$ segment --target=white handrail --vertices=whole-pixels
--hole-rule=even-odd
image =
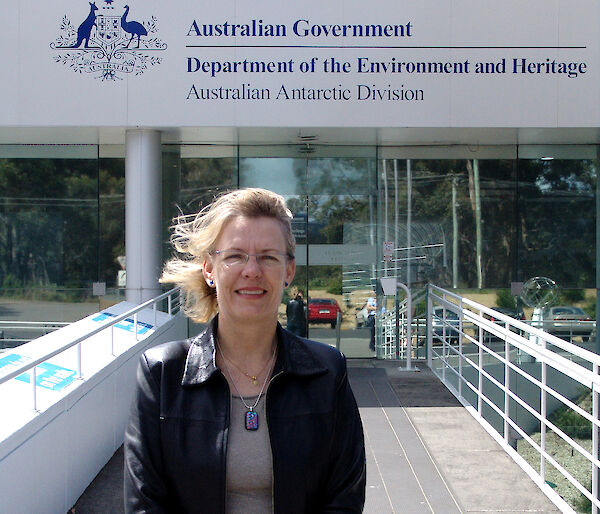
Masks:
[[[67,350],[102,331],[111,327],[133,315],[137,325],[137,313],[152,305],[154,305],[166,298],[170,299],[176,295],[179,297],[180,292],[179,288],[175,288],[143,303],[121,315],[112,318],[106,323],[78,338],[65,344],[64,345],[33,360],[22,364],[6,375],[0,378],[0,386],[5,383],[31,369],[59,354]],[[169,312],[172,308],[172,301],[169,301]],[[136,330],[136,338],[137,336],[137,328]],[[78,368],[79,366],[79,358],[78,360]],[[80,371],[77,375],[80,376]],[[32,383],[35,384],[35,379]]]
[[[63,322],[41,321],[36,322],[30,321],[22,321],[0,320],[0,328],[6,327],[15,328],[23,328],[40,329],[56,327],[61,327],[71,324],[68,322]]]
[[[550,465],[564,481],[564,487],[571,486],[592,503],[592,513],[597,514],[600,509],[598,482],[600,464],[598,446],[600,439],[600,355],[563,340],[536,327],[510,317],[455,293],[430,285],[428,289],[428,363],[431,369],[457,398],[555,503],[565,512],[574,512],[573,508],[547,484]],[[547,416],[550,397],[591,423],[592,449],[585,448]],[[578,479],[565,463],[559,461],[547,448],[547,435],[551,433],[587,461],[593,490],[588,491],[586,480]],[[563,389],[567,383],[592,393],[592,412],[587,412],[570,399]],[[518,452],[515,436],[520,437],[538,452],[537,466],[527,462]],[[540,442],[535,441],[515,416],[517,405],[531,422],[539,424]],[[432,327],[434,306],[442,307],[436,319],[436,331]],[[497,417],[495,426],[492,418],[484,413],[483,405]],[[516,379],[527,381],[529,385],[516,388]],[[459,319],[447,319],[446,312],[455,313]],[[453,333],[452,339],[447,332],[446,327]],[[556,377],[565,377],[560,383]],[[529,388],[529,394],[522,391]],[[535,393],[536,401],[531,401]]]

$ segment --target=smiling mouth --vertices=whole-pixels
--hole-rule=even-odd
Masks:
[[[247,290],[241,289],[243,290],[238,290],[237,293],[243,295],[261,295],[265,293],[267,291],[263,290]]]

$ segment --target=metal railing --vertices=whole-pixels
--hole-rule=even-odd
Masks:
[[[107,330],[111,330],[111,352],[114,356],[114,326],[123,321],[133,319],[133,331],[136,341],[138,340],[138,313],[150,307],[153,309],[154,323],[155,327],[160,304],[166,303],[165,310],[171,316],[179,311],[181,303],[180,288],[175,288],[143,303],[136,307],[120,315],[113,317],[106,323],[80,337],[34,359],[15,367],[7,374],[0,378],[0,386],[24,373],[31,371],[32,405],[33,410],[37,412],[37,398],[36,367],[54,357],[74,347],[77,347],[76,370],[75,378],[82,379],[81,364],[81,343],[100,332]]]
[[[0,320],[0,349],[7,347],[11,347],[22,344],[42,335],[49,333],[70,324],[69,322],[62,322],[40,321],[36,322],[28,321],[14,321]],[[14,335],[19,334],[27,336],[25,337],[8,337],[9,334]]]
[[[458,399],[563,512],[585,511],[597,513],[600,506],[598,482],[599,478],[600,388],[600,356],[528,324],[514,319],[475,302],[430,284],[428,291],[428,365]]]
[[[396,316],[394,311],[390,310],[380,315],[376,325],[377,329],[376,348],[378,358],[386,359],[406,359],[407,339],[407,300],[406,298],[400,302],[399,309],[399,337],[400,344],[396,345]],[[426,330],[427,324],[425,311],[419,310],[419,306],[423,304],[426,296],[426,290],[424,289],[415,293],[412,299],[412,303],[413,313],[411,327],[411,333],[413,358],[425,358],[425,354],[424,350],[427,336]]]

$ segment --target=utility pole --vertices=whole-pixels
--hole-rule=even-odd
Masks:
[[[452,267],[453,287],[455,290],[458,286],[458,225],[457,206],[458,208],[457,199],[457,193],[458,177],[453,175],[452,182],[452,212],[453,228],[452,251]]]
[[[477,275],[478,290],[483,287],[482,268],[482,242],[481,219],[481,210],[480,187],[479,173],[478,160],[474,158],[473,163],[474,186],[475,202],[476,232],[476,243]]]

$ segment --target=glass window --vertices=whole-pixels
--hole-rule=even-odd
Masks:
[[[99,233],[100,239],[100,279],[106,283],[108,289],[125,288],[125,276],[122,272],[125,268],[125,162],[123,157],[114,157],[110,158],[99,158],[99,185],[100,189],[99,202],[100,229]]]
[[[518,208],[519,218],[517,226],[520,230],[519,239],[521,276],[524,280],[537,276],[544,276],[553,279],[560,288],[595,288],[596,188],[596,159],[554,159],[551,155],[536,159],[519,159]]]
[[[4,308],[0,315],[4,320],[74,321],[98,309],[98,301],[91,296],[91,284],[98,279],[100,271],[99,222],[99,167],[96,146],[23,145],[19,146],[0,146],[0,190],[2,194],[0,202],[0,295],[3,299]]]
[[[514,160],[504,159],[429,159],[418,158],[403,160],[385,160],[381,163],[382,183],[380,187],[382,234],[383,240],[395,242],[394,262],[387,265],[389,270],[404,278],[407,283],[423,285],[429,281],[444,287],[476,288],[508,286],[515,272],[515,208],[516,188]]]
[[[178,208],[185,214],[196,213],[205,206],[211,203],[215,196],[224,191],[237,187],[238,183],[237,176],[237,149],[233,147],[207,147],[190,145],[181,148],[181,177],[179,197],[177,201]]]

